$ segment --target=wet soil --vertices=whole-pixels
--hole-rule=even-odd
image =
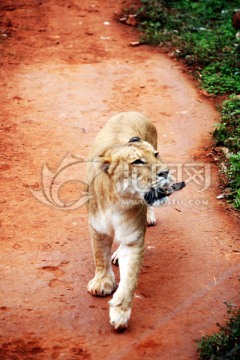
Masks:
[[[210,155],[211,132],[218,119],[218,114],[209,100],[202,97],[180,63],[161,53],[160,49],[146,46],[132,47],[128,44],[139,39],[137,29],[117,22],[116,15],[128,4],[124,1],[30,0],[13,1],[3,0],[0,5],[1,93],[1,227],[0,360],[12,359],[17,360],[133,359],[184,360],[197,359],[195,339],[216,329],[216,322],[222,322],[226,312],[224,300],[239,304],[239,227],[237,216],[216,196],[220,193],[217,168]],[[144,263],[135,295],[132,315],[128,330],[121,334],[115,333],[110,327],[108,315],[108,298],[96,298],[87,293],[86,287],[94,272],[87,222],[87,214],[85,206],[75,206],[81,194],[85,170],[84,164],[76,159],[86,156],[93,138],[111,115],[128,109],[143,112],[155,123],[159,133],[158,145],[162,159],[169,164],[175,177],[187,181],[187,187],[172,196],[170,204],[157,209],[157,226],[147,229]]]

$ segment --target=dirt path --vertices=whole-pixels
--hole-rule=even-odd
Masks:
[[[113,12],[127,5],[122,1],[48,0],[18,1],[3,0],[0,6],[2,10],[1,43],[2,49],[1,86],[1,204],[2,214],[0,315],[0,359],[38,360],[113,359],[189,360],[197,358],[195,339],[216,328],[215,323],[221,321],[226,311],[223,300],[239,303],[239,229],[236,216],[215,196],[219,195],[217,169],[203,148],[211,144],[212,124],[216,122],[218,115],[209,102],[201,97],[178,63],[159,53],[158,49],[143,46],[132,49],[127,43],[138,39],[136,29],[122,25],[113,19]],[[86,156],[93,137],[112,114],[126,110],[137,110],[149,116],[158,128],[160,154],[179,177],[183,176],[188,182],[187,188],[174,196],[172,205],[157,209],[158,225],[147,231],[145,258],[136,294],[129,329],[122,334],[114,333],[109,324],[107,298],[94,298],[86,292],[86,286],[94,271],[87,225],[87,215],[85,207],[67,211],[43,204],[34,197],[29,190],[42,190],[42,165],[47,163],[51,171],[56,173],[58,166],[67,154]],[[81,186],[75,182],[65,182],[69,175],[65,171],[58,184],[63,183],[60,193],[62,203],[77,199]],[[84,168],[80,163],[76,169],[73,163],[68,169],[84,178]],[[49,188],[50,173],[44,173],[45,189]]]

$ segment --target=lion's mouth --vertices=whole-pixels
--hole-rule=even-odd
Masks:
[[[163,191],[167,191],[167,190],[170,186],[172,179],[172,178],[170,175],[166,178],[162,177],[158,177],[155,182],[154,181],[151,185],[151,190],[152,188],[157,189],[161,189]]]
[[[160,187],[156,188],[153,188],[149,191],[145,193],[144,198],[148,205],[158,205],[161,200],[163,201],[163,199],[171,195],[173,192],[178,191],[185,187],[187,183],[183,182],[179,182],[171,185],[166,188],[165,189]]]

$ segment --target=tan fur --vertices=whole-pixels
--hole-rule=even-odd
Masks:
[[[164,167],[160,160],[156,157],[157,135],[155,126],[139,113],[127,112],[113,116],[98,134],[94,142],[89,155],[89,163],[87,173],[88,192],[92,195],[88,204],[89,220],[89,227],[95,264],[95,277],[88,283],[88,290],[92,295],[103,296],[111,294],[117,287],[111,265],[110,253],[113,240],[120,243],[119,249],[113,256],[113,262],[118,261],[120,269],[120,283],[110,302],[110,323],[117,329],[126,327],[130,316],[133,297],[142,260],[144,240],[147,222],[147,206],[144,202],[144,193],[158,184],[159,178],[156,173]],[[156,223],[153,211],[149,211],[148,220],[150,224]],[[141,142],[128,142],[132,137],[141,137]],[[144,160],[145,164],[131,164],[138,159]]]

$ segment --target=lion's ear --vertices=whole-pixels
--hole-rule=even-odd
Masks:
[[[103,162],[101,166],[101,170],[105,172],[106,174],[108,171],[110,166],[110,162],[106,162],[108,161],[104,162]]]
[[[105,172],[107,173],[109,168],[111,164],[110,159],[107,158],[103,156],[99,156],[93,160],[95,161],[93,162],[100,163],[100,169]]]
[[[141,138],[139,137],[132,137],[131,139],[130,137],[129,143],[134,142],[141,142]]]

